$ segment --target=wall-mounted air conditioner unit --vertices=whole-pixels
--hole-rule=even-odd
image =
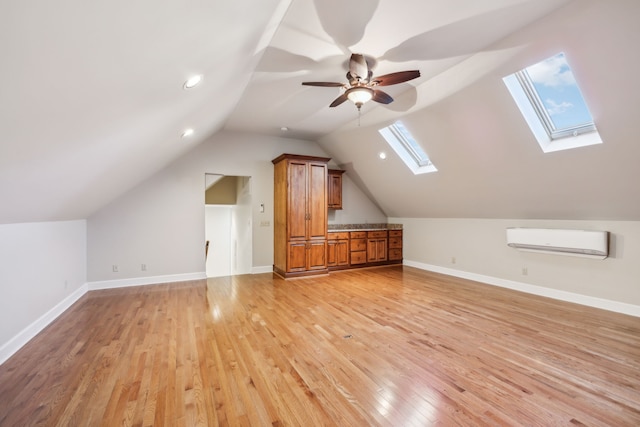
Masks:
[[[520,228],[507,228],[507,242],[508,246],[524,251],[538,252],[594,258],[603,259],[608,256],[608,231],[597,231],[562,229]]]

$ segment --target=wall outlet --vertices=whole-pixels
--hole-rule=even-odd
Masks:
[[[147,269],[147,268],[146,264],[142,263],[144,264],[141,264],[141,271],[146,271]]]
[[[451,257],[451,262],[452,264],[456,264],[456,257]]]
[[[116,272],[120,271],[118,269],[118,265],[112,265],[112,272]]]
[[[522,275],[527,276],[528,274],[528,269],[527,267],[523,267],[522,270]]]
[[[266,220],[268,221],[261,221],[260,224],[261,227],[269,227],[270,225],[270,221]]]

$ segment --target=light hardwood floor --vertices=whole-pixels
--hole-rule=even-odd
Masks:
[[[228,425],[255,426],[354,426],[499,425],[553,426],[557,425],[640,426],[640,319],[530,295],[401,266],[336,272],[326,276],[285,281],[268,274],[227,277],[200,281],[90,292],[0,367],[0,426],[52,425],[73,426],[205,426]]]

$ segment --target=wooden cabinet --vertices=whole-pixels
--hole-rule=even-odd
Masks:
[[[343,268],[352,268],[402,263],[402,230],[375,230],[343,232],[334,231],[329,233],[328,265],[331,270]],[[346,249],[346,239],[348,239],[348,263],[342,258]]]
[[[330,169],[328,172],[328,208],[333,209],[342,209],[342,176],[345,171],[339,170]]]
[[[290,277],[327,272],[327,169],[327,162],[331,159],[299,155],[283,154],[272,161],[274,165],[274,272],[284,277]]]
[[[366,232],[356,231],[358,232],[350,232],[350,265],[355,266],[367,263],[367,238]]]
[[[387,260],[387,242],[388,238],[386,229],[382,231],[371,231],[367,232],[367,262],[372,263],[381,262]]]
[[[330,268],[341,268],[349,266],[349,232],[328,232],[327,259],[327,266]]]
[[[403,246],[403,239],[402,230],[389,230],[388,235],[388,257],[389,261],[401,261],[403,258],[402,250]]]

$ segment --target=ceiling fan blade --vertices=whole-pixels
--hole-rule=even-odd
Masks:
[[[344,102],[348,99],[346,92],[345,92],[333,101],[330,105],[330,107],[335,107],[343,103]]]
[[[407,71],[397,72],[375,77],[372,81],[372,85],[383,86],[393,85],[401,83],[420,77],[420,70],[413,70]]]
[[[302,85],[312,86],[329,87],[343,87],[345,83],[329,82],[302,82]]]
[[[365,80],[368,78],[369,72],[368,66],[364,55],[360,54],[352,54],[349,63],[349,72],[351,76],[355,79],[360,78],[360,80]]]
[[[386,104],[393,102],[393,98],[391,96],[384,92],[379,90],[374,90],[372,100],[379,103]]]

